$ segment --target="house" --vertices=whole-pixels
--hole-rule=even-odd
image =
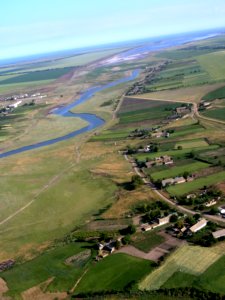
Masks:
[[[196,198],[196,195],[194,194],[190,194],[185,197],[188,199],[192,199]]]
[[[183,177],[175,177],[174,180],[175,185],[176,184],[180,184],[186,182],[185,178]]]
[[[207,207],[210,207],[216,204],[218,202],[214,199],[212,199],[212,200],[205,203],[206,208]]]
[[[177,114],[186,114],[190,113],[190,111],[188,107],[186,106],[180,106],[182,107],[177,107],[176,110]]]
[[[159,218],[157,219],[159,227],[160,226],[166,224],[170,222],[170,219],[171,215],[168,215],[168,216],[161,218]]]
[[[175,162],[173,160],[170,156],[166,155],[162,157],[163,159],[163,164],[166,165],[172,164]]]
[[[207,220],[205,219],[201,219],[201,220],[196,223],[196,224],[191,227],[190,226],[190,231],[193,233],[195,233],[203,228],[207,225]]]
[[[223,237],[225,237],[225,229],[221,229],[221,230],[216,231],[212,233],[213,237],[216,239]]]
[[[170,185],[174,183],[174,179],[173,178],[170,178],[162,180],[162,182],[161,182],[163,187],[168,186],[166,185]]]

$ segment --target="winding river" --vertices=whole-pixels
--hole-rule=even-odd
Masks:
[[[131,75],[117,80],[101,86],[93,87],[87,90],[81,95],[79,99],[65,106],[56,109],[52,111],[52,115],[53,114],[65,117],[78,117],[88,122],[88,125],[78,130],[73,131],[63,136],[29,145],[21,147],[16,149],[1,153],[0,158],[3,158],[31,150],[40,148],[54,144],[63,141],[70,139],[84,133],[88,132],[101,126],[106,122],[99,117],[93,114],[83,113],[73,113],[69,110],[87,101],[94,96],[95,93],[106,89],[112,87],[119,85],[119,84],[134,80],[139,74],[140,70],[138,69],[133,71]]]

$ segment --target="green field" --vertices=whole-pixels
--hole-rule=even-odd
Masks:
[[[12,78],[4,79],[6,80],[1,80],[0,83],[1,85],[12,84],[27,83],[35,81],[39,81],[52,80],[56,79],[68,73],[74,69],[69,67],[68,68],[64,68],[48,70],[32,72],[29,72],[25,74],[17,76],[15,77],[13,74]]]
[[[152,272],[147,276],[140,282],[139,287],[142,290],[156,290],[163,286],[172,276],[178,272],[186,273],[192,275],[192,276],[188,276],[189,282],[191,277],[201,275],[211,267],[220,257],[224,255],[224,249],[223,245],[209,248],[206,248],[198,246],[194,246],[184,245],[179,248],[169,256],[161,266]],[[185,285],[184,281],[182,284]],[[178,281],[181,282],[181,280]]]
[[[212,101],[216,99],[221,99],[225,98],[225,86],[223,87],[222,87],[208,93],[202,97],[202,99],[208,101]]]
[[[83,269],[87,264],[91,255],[78,255],[77,254],[88,250],[84,249],[85,244],[70,244],[65,246],[61,246],[55,249],[46,252],[34,259],[25,263],[16,266],[10,270],[9,270],[0,275],[7,283],[9,290],[8,294],[13,297],[30,288],[44,282],[48,279],[54,277],[54,281],[50,284],[49,289],[51,291],[66,291],[73,287],[77,279],[82,275]],[[75,255],[77,255],[77,259],[70,265],[66,265],[65,262],[66,259]]]
[[[177,158],[178,157],[183,157],[188,153],[192,152],[194,150],[191,148],[184,148],[186,149],[177,150],[161,151],[154,153],[144,153],[136,154],[133,156],[139,160],[145,160],[146,158],[151,159],[155,159],[153,158],[165,155],[169,155]],[[209,150],[217,149],[220,147],[217,145],[208,145],[210,146],[198,147],[194,149],[195,152],[199,152]]]
[[[88,271],[77,286],[75,294],[78,294],[84,292],[90,292],[112,290],[122,291],[129,283],[138,281],[153,270],[152,264],[150,261],[138,258],[124,254],[120,253],[121,254],[115,254],[108,257],[99,262],[88,270]]]
[[[203,139],[195,139],[191,140],[186,140],[179,142],[176,143],[175,148],[176,149],[180,146],[185,149],[188,148],[194,148],[207,147],[208,145],[208,143]]]
[[[175,128],[175,132],[171,134],[171,137],[174,138],[180,137],[193,134],[204,131],[205,129],[203,127],[196,124],[192,124],[194,125],[185,126],[184,128],[180,127],[182,128]]]
[[[215,108],[209,109],[203,112],[202,114],[207,117],[216,119],[220,120],[225,121],[225,107],[221,107],[219,108]]]
[[[222,171],[222,172],[214,174],[204,177],[198,178],[191,182],[188,182],[171,186],[168,187],[167,190],[171,195],[175,196],[179,196],[184,195],[188,193],[204,187],[204,186],[208,186],[221,182],[225,180],[225,171]]]
[[[208,290],[214,292],[225,294],[225,287],[224,283],[225,278],[224,271],[225,260],[225,256],[223,256],[220,258],[209,267],[206,271],[201,274],[201,276],[196,276],[191,274],[179,272],[175,272],[168,280],[163,286],[163,288],[170,288],[189,287],[193,286],[199,288]]]
[[[225,51],[219,51],[215,52],[196,57],[197,60],[200,64],[203,69],[209,74],[212,79],[216,81],[225,79],[225,62],[224,64],[225,58]]]
[[[195,162],[193,163],[181,166],[176,166],[171,168],[167,168],[167,170],[156,172],[150,174],[153,180],[155,181],[159,179],[161,180],[167,178],[171,177],[175,177],[181,175],[185,172],[187,171],[188,172],[191,174],[196,171],[207,167],[209,166],[209,164],[202,162]]]
[[[169,111],[165,110],[165,108],[161,107],[155,107],[147,109],[128,112],[119,114],[120,122],[122,124],[132,123],[137,122],[141,122],[147,120],[156,120],[163,119],[170,115],[172,113]],[[168,107],[172,109],[173,107],[174,109],[179,105],[176,104],[168,105]]]
[[[129,129],[113,130],[109,130],[103,131],[98,135],[93,136],[91,140],[92,141],[102,141],[113,140],[117,140],[127,138],[132,130],[131,128],[127,128]]]
[[[136,233],[134,237],[132,239],[132,245],[137,248],[147,253],[152,249],[158,245],[164,242],[165,239],[161,236],[159,235],[155,232],[138,232],[140,233]]]

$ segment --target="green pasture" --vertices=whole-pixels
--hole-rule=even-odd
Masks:
[[[51,278],[54,278],[52,282],[49,287],[49,290],[54,291],[66,291],[72,288],[76,281],[82,275],[83,269],[90,259],[88,259],[91,255],[86,255],[86,259],[82,260],[82,255],[80,259],[79,258],[78,253],[81,253],[85,251],[85,244],[80,244],[76,243],[58,247],[54,249],[46,251],[37,257],[31,260],[19,265],[17,265],[13,268],[1,274],[1,276],[6,282],[9,289],[8,295],[12,297],[18,296],[22,292],[43,282]],[[70,257],[76,255],[78,260],[70,264],[72,265],[65,264],[65,260]]]
[[[149,273],[153,270],[152,264],[153,263],[149,261],[120,253],[118,254],[114,254],[107,257],[91,267],[81,280],[76,289],[75,294],[78,294],[84,292],[91,292],[111,290],[115,290],[122,291],[129,283],[138,281],[144,276]]]

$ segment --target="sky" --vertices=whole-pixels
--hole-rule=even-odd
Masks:
[[[1,2],[0,29],[0,60],[2,59],[56,51],[110,43],[178,33],[196,31],[204,29],[225,27],[225,0],[36,0],[10,0]]]

